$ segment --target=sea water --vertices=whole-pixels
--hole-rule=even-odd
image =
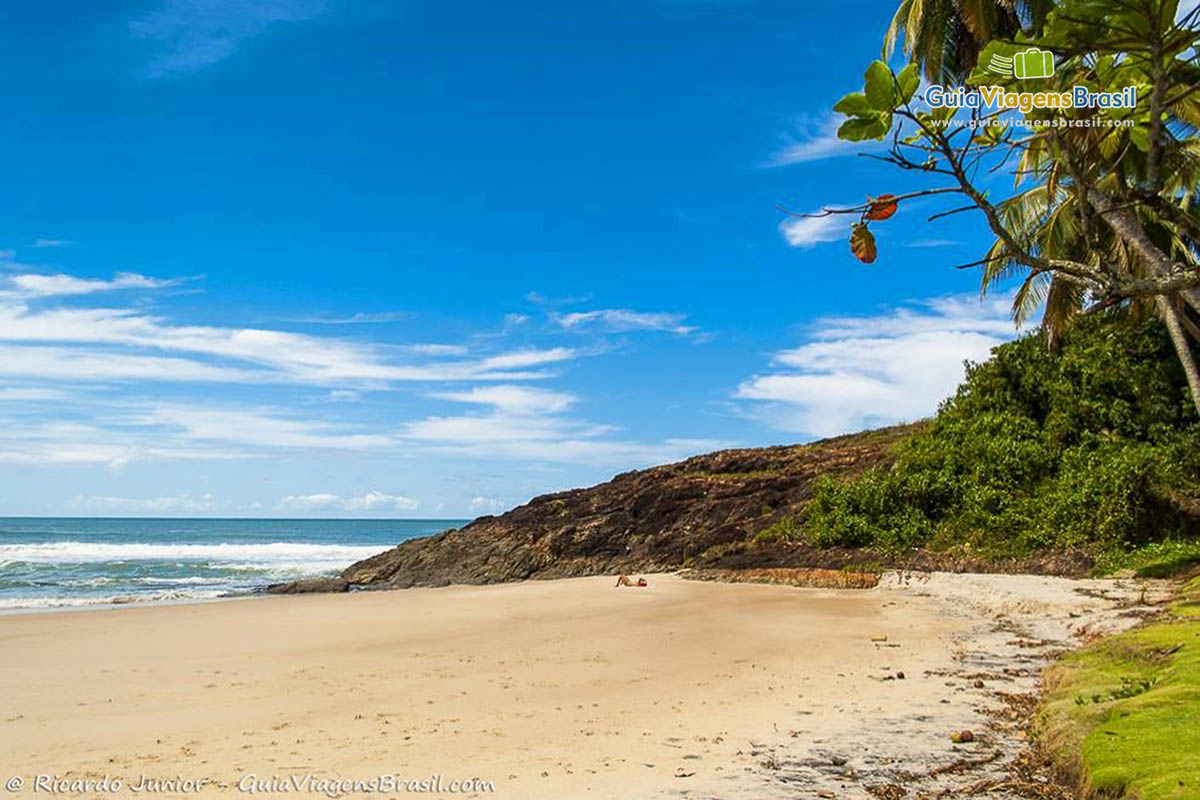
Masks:
[[[272,583],[333,574],[356,561],[386,550],[400,542],[464,525],[464,520],[124,519],[102,518],[0,518],[0,611],[73,608],[140,602],[163,602],[208,599],[254,591]]]

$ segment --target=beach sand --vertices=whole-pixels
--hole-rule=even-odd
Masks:
[[[1004,706],[995,692],[1032,692],[1043,653],[1091,632],[1130,625],[1165,595],[1165,586],[1107,581],[1078,582],[1020,576],[888,576],[873,590],[814,590],[782,586],[696,582],[656,574],[645,589],[614,589],[612,578],[313,596],[249,598],[214,603],[0,616],[0,780],[23,777],[28,797],[37,774],[69,779],[122,779],[121,797],[144,779],[208,781],[197,795],[237,797],[273,781],[311,781],[293,796],[321,796],[330,779],[365,781],[387,774],[420,781],[440,774],[444,796],[455,778],[490,780],[495,790],[453,795],[516,798],[756,797],[867,797],[867,787],[995,751],[1008,758],[1019,749],[1019,738],[993,718]],[[948,734],[965,727],[978,731],[976,743],[951,746]]]

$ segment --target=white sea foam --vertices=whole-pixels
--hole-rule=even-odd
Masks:
[[[215,599],[227,593],[223,591],[214,590],[210,591],[166,592],[96,596],[97,595],[41,597],[0,597],[0,611],[37,610],[76,608],[130,604],[161,603]]]
[[[58,564],[145,561],[169,561],[206,562],[234,569],[295,569],[310,572],[341,568],[386,549],[377,545],[361,546],[279,542],[256,544],[201,544],[99,543],[72,541],[6,544],[0,546],[0,566],[7,563]]]

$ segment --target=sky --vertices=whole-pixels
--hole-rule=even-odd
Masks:
[[[825,4],[739,0],[617,0],[608,3],[285,0],[92,1],[12,6],[0,35],[0,64],[9,76],[0,139],[0,515],[461,517],[500,512],[539,494],[608,480],[613,474],[719,448],[793,443],[930,415],[962,376],[962,364],[1014,335],[1005,296],[979,298],[978,273],[953,267],[977,259],[989,242],[982,221],[961,214],[927,223],[937,206],[914,201],[877,229],[880,260],[862,266],[847,249],[849,219],[786,216],[923,186],[836,140],[832,103],[859,87],[895,5],[892,1]]]

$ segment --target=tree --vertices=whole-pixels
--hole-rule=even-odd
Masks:
[[[847,116],[838,136],[853,141],[891,139],[890,149],[880,159],[900,169],[941,178],[945,184],[848,208],[829,208],[821,214],[859,214],[851,234],[852,252],[873,262],[876,250],[870,224],[880,220],[879,209],[926,195],[958,195],[967,204],[937,213],[931,219],[968,211],[981,212],[996,239],[984,257],[962,267],[982,266],[985,289],[997,281],[1024,276],[1013,311],[1019,316],[1045,305],[1044,326],[1051,337],[1075,316],[1117,308],[1158,315],[1166,325],[1200,411],[1200,375],[1189,339],[1200,340],[1200,326],[1192,316],[1200,310],[1200,217],[1197,212],[1200,177],[1200,54],[1199,8],[1177,20],[1177,0],[1064,0],[1047,15],[1039,40],[1022,33],[991,41],[980,50],[963,88],[931,86],[918,98],[918,65],[915,61],[896,75],[882,60],[868,66],[863,91],[845,96],[834,109]],[[1054,73],[1032,80],[1018,68],[1002,76],[997,69],[1022,62],[1034,46],[1053,54]],[[1002,176],[1011,177],[1014,187],[1003,197]]]
[[[1051,0],[1021,0],[1017,2],[998,2],[994,0],[902,0],[885,35],[883,57],[885,61],[891,57],[897,40],[902,37],[904,54],[923,67],[925,76],[931,81],[960,82],[975,64],[980,51],[991,39],[1012,37],[1022,32],[1039,34],[1052,4]]]

